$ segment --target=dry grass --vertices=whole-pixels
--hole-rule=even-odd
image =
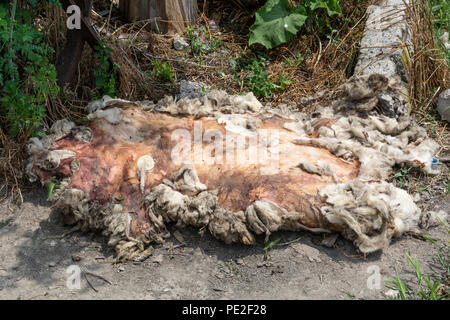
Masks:
[[[22,203],[23,201],[21,190],[23,186],[25,168],[24,167],[24,143],[21,141],[17,141],[5,134],[0,127],[0,176],[5,181],[0,184],[0,202],[10,197],[13,202]]]
[[[412,44],[411,49],[406,52],[406,63],[409,75],[410,95],[410,100],[414,111],[429,112],[435,105],[438,94],[449,87],[449,80],[448,65],[442,51],[437,48],[437,44],[434,33],[434,28],[431,19],[430,7],[427,0],[416,0],[407,5],[407,20],[411,32]]]
[[[438,41],[435,37],[431,14],[428,0],[415,0],[406,5],[406,18],[411,34],[411,44],[408,50],[404,50],[404,62],[407,68],[409,84],[409,98],[412,111],[416,116],[419,124],[423,125],[427,128],[428,132],[441,146],[440,155],[447,157],[450,151],[450,135],[449,126],[446,121],[442,121],[436,111],[437,98],[441,92],[450,87],[449,82],[449,67],[444,55],[443,51],[438,49]],[[446,170],[446,174],[447,180],[450,176],[448,170]]]
[[[246,11],[232,2],[211,0],[200,6],[200,12],[196,37],[201,39],[204,44],[209,45],[213,42],[217,45],[210,52],[194,55],[189,50],[180,52],[173,49],[171,36],[158,34],[150,30],[148,20],[132,23],[124,23],[118,19],[113,18],[108,30],[102,18],[94,17],[93,21],[114,51],[113,56],[120,65],[118,95],[127,99],[148,99],[157,100],[168,94],[176,94],[178,90],[177,86],[169,82],[163,83],[153,75],[152,61],[157,60],[168,63],[174,71],[175,83],[183,79],[202,82],[212,88],[225,89],[230,93],[249,91],[245,84],[235,80],[236,73],[232,68],[229,61],[265,55],[271,62],[267,69],[269,76],[276,83],[280,74],[293,81],[285,90],[274,92],[266,101],[296,105],[301,109],[306,106],[299,104],[300,98],[326,89],[331,90],[337,88],[351,74],[353,65],[357,55],[366,17],[365,12],[371,1],[344,0],[340,2],[344,12],[341,17],[335,17],[330,21],[336,31],[330,40],[325,33],[318,35],[306,29],[287,43],[269,51],[260,47],[249,48],[246,34],[253,20],[254,12]],[[299,66],[290,66],[286,63],[287,59],[295,59],[297,54],[305,55],[305,61]],[[220,33],[216,33],[210,26],[211,21],[220,26]],[[236,75],[241,80],[245,77],[246,73],[242,72]],[[92,69],[92,63],[86,67]]]

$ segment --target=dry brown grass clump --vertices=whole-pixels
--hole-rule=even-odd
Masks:
[[[23,141],[18,141],[10,137],[0,128],[0,176],[3,181],[0,184],[0,202],[11,196],[12,202],[22,203],[23,201],[21,190],[23,186],[24,174],[24,162],[25,150]]]
[[[407,19],[408,25],[411,33],[412,45],[408,51],[405,51],[405,61],[409,75],[410,101],[414,111],[426,112],[435,106],[436,99],[440,93],[449,87],[449,70],[447,62],[442,51],[438,49],[437,42],[435,38],[431,13],[431,9],[427,0],[415,0],[406,5]]]
[[[444,55],[443,51],[439,49],[438,41],[435,36],[430,6],[428,0],[415,0],[406,5],[406,17],[409,29],[411,33],[411,45],[403,51],[403,60],[407,68],[409,85],[409,98],[412,112],[417,116],[418,122],[426,127],[429,133],[441,146],[440,156],[447,162],[450,155],[450,135],[449,126],[446,121],[442,121],[436,111],[436,105],[439,94],[450,87],[449,78],[449,67]],[[447,178],[450,174],[447,169]]]

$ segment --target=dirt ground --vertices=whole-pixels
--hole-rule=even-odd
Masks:
[[[405,282],[414,279],[414,272],[406,256],[408,252],[418,258],[424,272],[432,272],[433,265],[431,257],[435,249],[431,243],[408,235],[396,240],[385,250],[364,257],[356,252],[352,243],[339,237],[332,248],[322,245],[323,236],[309,233],[280,232],[272,235],[271,239],[281,239],[266,256],[263,237],[258,238],[258,245],[248,246],[237,244],[227,245],[217,240],[207,233],[202,236],[192,228],[180,229],[172,228],[172,237],[163,245],[157,245],[150,249],[151,256],[142,262],[113,263],[113,252],[102,235],[90,235],[76,232],[60,239],[56,238],[71,228],[61,225],[57,212],[52,214],[44,191],[37,186],[24,195],[24,204],[19,208],[5,201],[0,206],[0,299],[237,299],[385,299],[388,289],[383,282],[399,275]],[[66,269],[72,265],[78,265],[82,272],[80,289],[68,289],[66,283],[69,276]],[[428,209],[448,210],[450,203],[448,195],[427,200]],[[441,241],[448,238],[443,227],[440,226],[426,231],[432,238]],[[380,270],[381,288],[369,288],[367,283],[374,270]]]

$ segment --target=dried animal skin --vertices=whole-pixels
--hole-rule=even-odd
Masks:
[[[64,178],[56,188],[53,197],[55,210],[60,210],[71,223],[78,223],[82,228],[102,231],[109,239],[109,244],[115,247],[119,259],[133,259],[151,242],[162,242],[168,235],[166,224],[190,225],[209,231],[216,237],[226,242],[254,243],[257,234],[269,235],[276,230],[310,230],[314,232],[336,231],[351,239],[362,252],[370,252],[384,248],[390,239],[416,227],[420,212],[408,194],[383,181],[391,172],[393,164],[409,164],[428,170],[428,160],[437,150],[437,146],[420,127],[411,127],[409,118],[390,119],[376,113],[360,114],[358,104],[365,104],[365,99],[382,91],[387,80],[377,76],[370,79],[354,79],[348,90],[359,91],[350,97],[335,102],[332,108],[326,107],[318,111],[321,116],[315,118],[286,109],[267,109],[250,94],[246,96],[230,96],[222,91],[212,91],[200,98],[175,100],[169,96],[151,107],[121,100],[93,103],[91,120],[85,128],[75,126],[56,135],[29,141],[30,162],[27,169],[31,178],[38,178],[43,184],[53,177]],[[64,155],[47,166],[42,165],[56,151]],[[255,153],[253,140],[257,142],[257,157],[252,157]],[[231,143],[232,148],[224,148],[225,143]],[[358,89],[358,83],[366,87]]]

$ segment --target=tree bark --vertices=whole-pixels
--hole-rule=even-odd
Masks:
[[[60,95],[62,95],[66,86],[70,83],[75,76],[85,43],[86,41],[94,50],[94,46],[99,44],[100,39],[90,24],[90,16],[92,8],[93,0],[60,0],[65,13],[70,5],[78,5],[81,10],[81,29],[66,30],[66,45],[65,47],[58,57],[56,66],[57,74],[57,83],[60,88]],[[113,63],[110,58],[111,67]]]
[[[120,9],[124,15],[129,20],[139,20],[152,19],[152,27],[157,29],[161,32],[170,34],[183,32],[186,26],[192,23],[194,23],[197,17],[197,0],[167,0],[163,1],[159,0],[120,0]]]

